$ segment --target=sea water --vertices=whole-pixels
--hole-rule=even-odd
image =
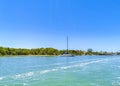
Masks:
[[[120,86],[120,56],[84,56],[68,57],[50,56],[52,57],[30,56],[3,56],[5,57],[0,57],[0,86]]]

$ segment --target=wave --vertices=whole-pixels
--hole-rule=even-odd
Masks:
[[[117,81],[113,81],[112,84],[114,86],[120,86],[120,81],[118,79]]]
[[[14,79],[15,78],[18,79],[19,78],[23,78],[33,76],[36,74],[36,75],[40,74],[38,75],[43,74],[44,74],[57,71],[70,69],[71,68],[78,67],[82,67],[86,66],[90,64],[101,62],[104,60],[95,60],[97,61],[93,61],[81,63],[73,65],[67,66],[57,67],[52,69],[42,70],[43,71],[30,72],[22,74],[15,75]]]
[[[90,64],[97,63],[101,62],[106,61],[105,59],[103,60],[97,60],[85,62],[77,64],[66,66],[58,67],[51,69],[44,70],[38,71],[33,71],[25,73],[13,75],[12,76],[0,77],[0,80],[5,80],[3,79],[9,78],[13,80],[20,79],[24,79],[29,78],[40,75],[52,72],[54,72],[58,71],[65,70],[72,68],[78,67],[82,67],[86,66]],[[73,63],[72,61],[71,63]]]
[[[37,67],[50,66],[54,66],[54,65],[58,66],[64,64],[62,65],[66,64],[70,64],[79,62],[83,62],[81,61],[74,61],[70,62],[66,62],[58,63],[49,64],[41,65],[29,66],[26,68],[33,68]],[[109,59],[111,58],[107,59],[104,59],[104,61],[113,60],[116,58]],[[91,60],[94,61],[96,60]],[[99,60],[100,60],[100,59],[99,58]]]
[[[0,77],[0,80],[4,79],[4,77]]]
[[[28,66],[28,68],[40,67],[47,66],[52,66],[56,65],[56,66],[60,65],[64,64],[62,65],[67,64],[69,64],[81,62],[83,61],[71,61],[73,62],[68,62],[56,63],[43,65],[38,65],[32,66]],[[92,59],[92,61],[93,61],[93,60]]]
[[[69,63],[67,64],[71,63],[82,62],[80,61],[73,61],[71,62],[67,62],[57,63],[51,64],[41,65],[29,66],[28,68],[40,67],[47,66],[52,66],[57,65],[55,66],[65,64]]]

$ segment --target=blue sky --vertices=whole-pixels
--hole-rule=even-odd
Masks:
[[[48,47],[53,47],[59,49],[65,49],[66,47],[66,37],[68,34],[69,38],[69,48],[72,49],[80,49],[85,50],[89,48],[91,48],[98,51],[102,50],[105,51],[116,51],[120,50],[120,4],[119,6],[120,2],[119,0],[0,0],[0,46],[10,47],[21,48],[27,48]]]

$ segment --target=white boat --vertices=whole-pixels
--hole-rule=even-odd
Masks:
[[[73,57],[75,55],[69,54],[68,50],[69,52],[68,47],[68,35],[67,37],[67,50],[65,51],[68,51],[64,54],[63,54],[59,56],[66,57]]]
[[[59,56],[63,57],[73,57],[75,55],[69,54],[64,54]]]

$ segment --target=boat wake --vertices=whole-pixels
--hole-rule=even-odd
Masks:
[[[84,67],[91,64],[102,62],[106,61],[108,60],[102,59],[98,59],[100,60],[89,61],[81,63],[74,64],[66,66],[57,67],[52,69],[48,69],[39,71],[33,71],[25,73],[24,73],[13,75],[0,77],[0,81],[6,81],[6,79],[13,80],[17,80],[30,79],[36,76],[42,75],[48,73],[59,71],[66,70],[71,68]],[[70,62],[73,63],[75,62]]]

